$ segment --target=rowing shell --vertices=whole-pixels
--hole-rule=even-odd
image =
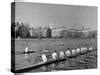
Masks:
[[[33,69],[37,68],[41,66],[44,66],[45,64],[45,66],[50,64],[62,61],[69,60],[70,58],[77,57],[77,56],[86,54],[92,51],[88,51],[88,52],[78,54],[67,57],[56,59],[58,60],[50,60],[46,62],[40,62],[36,64],[27,66],[25,67],[15,69],[15,71],[13,72],[18,73],[27,72]]]

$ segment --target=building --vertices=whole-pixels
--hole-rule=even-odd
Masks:
[[[49,27],[51,28],[52,32],[52,37],[62,37],[62,33],[64,29],[64,27],[62,26],[59,27],[55,25],[52,23],[51,23]]]

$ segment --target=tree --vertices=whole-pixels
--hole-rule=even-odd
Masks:
[[[52,36],[52,31],[49,27],[47,30],[47,38],[51,38]]]
[[[97,31],[89,31],[89,37],[93,38],[97,37]]]

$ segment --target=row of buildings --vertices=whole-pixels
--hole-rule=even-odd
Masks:
[[[30,28],[29,30],[31,37],[49,37],[47,38],[53,37],[58,38],[63,37],[67,38],[68,37],[97,37],[97,31],[95,30],[91,30],[87,28],[87,29],[83,27],[80,29],[68,29],[65,27],[63,26],[57,27],[56,28],[54,24],[50,24],[52,25],[42,27],[34,28]]]
[[[52,38],[50,37],[57,38],[62,38],[62,37],[66,38],[70,37],[72,38],[75,37],[73,38],[77,37],[75,38],[80,37],[97,37],[97,30],[92,30],[88,28],[83,27],[79,29],[75,29],[75,28],[68,29],[68,28],[63,26],[59,26],[59,27],[55,25],[52,23],[51,24],[43,27],[44,26],[37,27],[37,28],[26,26],[28,28],[30,35],[30,37],[35,38],[41,37],[48,38]],[[16,32],[18,29],[19,26],[20,28],[20,25],[25,25],[23,24],[18,24],[17,22],[15,29]]]

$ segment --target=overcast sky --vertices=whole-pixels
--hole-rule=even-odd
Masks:
[[[16,2],[15,11],[15,18],[16,22],[24,22],[30,24],[30,26],[34,27],[39,26],[41,26],[50,25],[51,21],[54,25],[59,26],[64,26],[68,28],[81,28],[83,26],[88,27],[86,28],[97,29],[97,9],[96,7],[82,6],[66,5],[51,4],[35,3],[26,3],[18,2],[17,4]]]

